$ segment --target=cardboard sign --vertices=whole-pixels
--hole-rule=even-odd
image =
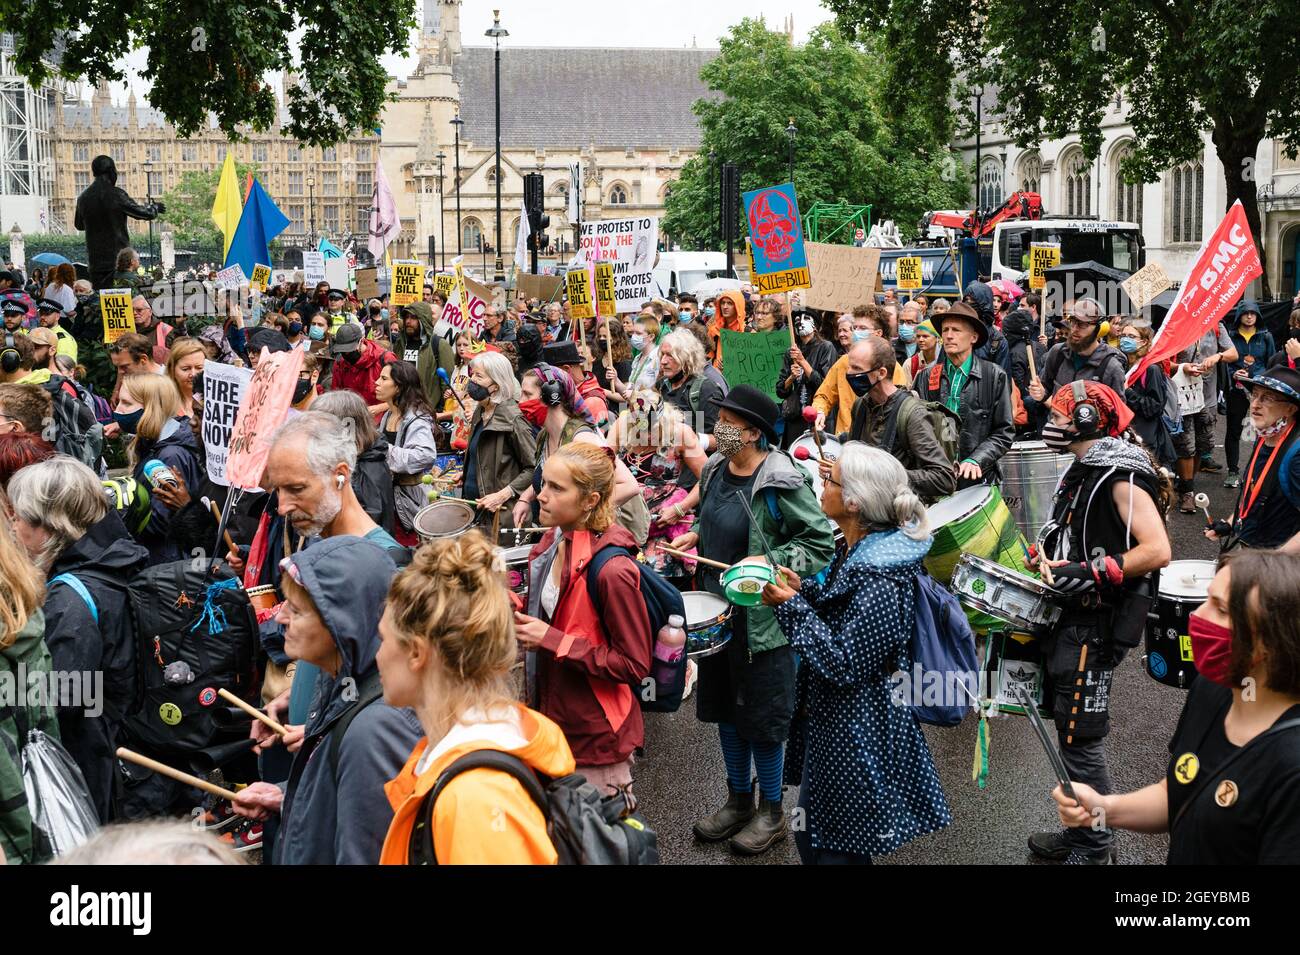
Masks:
[[[1046,280],[1046,271],[1060,264],[1061,256],[1061,247],[1059,243],[1031,243],[1029,248],[1030,254],[1030,269],[1029,284],[1032,289],[1044,289]]]
[[[320,251],[303,251],[303,263],[304,283],[313,287],[326,279],[325,255]]]
[[[412,304],[420,301],[422,296],[423,268],[417,261],[402,261],[394,264],[392,288],[390,300],[393,306],[399,306]]]
[[[1133,310],[1141,310],[1158,296],[1172,286],[1172,280],[1158,263],[1151,262],[1122,282],[1121,286],[1129,297]]]
[[[874,292],[879,286],[880,249],[811,242],[806,244],[809,265],[813,278],[812,287],[800,293],[803,307],[843,313],[851,311],[855,306],[870,302]]]
[[[914,257],[899,257],[896,261],[896,287],[900,290],[918,290],[923,287],[922,268],[922,261],[920,256]]]
[[[225,471],[230,487],[253,489],[259,486],[270,450],[271,438],[275,430],[283,421],[290,407],[305,353],[300,349],[272,353],[264,348],[242,399],[229,444]]]
[[[201,427],[206,454],[206,467],[209,479],[218,485],[229,486],[226,474],[227,455],[238,411],[253,374],[252,370],[212,361],[205,361],[203,371],[203,414]]]
[[[743,383],[753,385],[776,400],[775,388],[780,375],[784,359],[791,347],[789,333],[785,331],[750,333],[722,330],[723,375],[731,389]]]
[[[575,320],[582,320],[595,317],[596,313],[590,282],[590,277],[586,269],[577,269],[567,272],[565,278],[570,317]]]
[[[218,290],[230,290],[237,289],[249,283],[243,271],[242,266],[237,263],[221,270],[217,274],[215,285]]]
[[[100,307],[103,324],[105,344],[111,344],[124,335],[136,332],[132,308],[132,291],[128,289],[107,289],[100,292]]]
[[[250,279],[250,288],[254,289],[260,292],[265,292],[271,277],[271,269],[269,265],[256,264],[253,269],[253,273]]]
[[[617,315],[613,268],[612,263],[598,263],[595,268],[597,310],[600,317],[612,317]]]
[[[556,299],[564,284],[562,277],[551,275],[534,275],[527,273],[521,273],[516,276],[516,285],[515,294],[516,300],[535,298],[545,303]]]
[[[571,265],[575,266],[602,261],[613,263],[616,307],[618,313],[634,312],[657,295],[657,286],[652,277],[658,241],[658,217],[633,217],[581,223],[579,250]]]
[[[356,291],[358,298],[362,301],[372,297],[378,297],[381,293],[378,278],[378,269],[374,267],[360,268],[355,270]],[[323,277],[318,281],[324,281]],[[307,283],[311,285],[315,283]]]
[[[793,184],[785,183],[745,193],[743,197],[750,235],[753,266],[750,279],[767,294],[811,287],[812,281],[804,241],[801,218]]]

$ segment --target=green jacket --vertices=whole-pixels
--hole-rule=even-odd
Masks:
[[[772,548],[772,559],[794,571],[803,579],[814,576],[829,564],[834,552],[833,530],[814,493],[810,475],[784,450],[772,449],[759,467],[751,495],[751,507],[758,525]],[[749,649],[753,653],[775,649],[788,643],[771,607],[759,606],[752,608],[734,608],[733,613],[747,613]],[[714,453],[705,464],[699,481],[701,506],[713,473],[728,460],[719,453]],[[762,556],[764,552],[758,529],[750,526],[749,555]],[[774,518],[767,499],[769,487],[775,493],[780,522]],[[698,533],[700,506],[692,529]]]
[[[441,367],[450,379],[455,367],[455,356],[451,345],[433,332],[435,323],[430,304],[418,302],[405,307],[418,315],[421,327],[421,340],[418,347],[417,370],[425,392],[433,407],[440,412],[443,408],[444,385],[437,375],[437,369]],[[404,361],[408,348],[404,327],[394,347],[397,358]]]
[[[0,650],[0,753],[0,846],[9,865],[45,861],[33,856],[33,823],[28,807],[21,766],[21,744],[15,712],[16,705],[22,705],[26,713],[25,721],[29,729],[40,729],[55,740],[59,739],[59,726],[53,709],[50,705],[32,707],[27,705],[26,687],[17,686],[19,664],[23,664],[29,681],[34,674],[48,674],[51,668],[51,658],[44,642],[44,613],[38,609],[32,615],[11,645]]]

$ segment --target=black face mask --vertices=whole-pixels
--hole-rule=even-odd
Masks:
[[[361,356],[361,349],[356,349],[358,350],[346,353],[342,356],[347,363],[352,364],[356,364],[359,360]]]
[[[476,401],[482,401],[490,397],[490,393],[488,389],[477,382],[470,380],[465,388],[469,396]]]
[[[309,379],[299,379],[295,387],[292,398],[292,404],[296,405],[302,402],[314,388],[313,382]]]
[[[872,388],[873,384],[870,379],[870,372],[846,373],[846,379],[854,394],[860,397],[866,395]]]

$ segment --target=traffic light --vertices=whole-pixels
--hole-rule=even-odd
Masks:
[[[529,173],[524,176],[524,197],[530,232],[531,271],[535,274],[537,270],[537,252],[549,245],[550,238],[544,231],[550,222],[550,217],[544,213],[544,179],[541,173]]]

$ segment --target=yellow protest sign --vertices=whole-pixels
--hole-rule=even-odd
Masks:
[[[261,292],[265,292],[271,279],[271,269],[269,265],[255,264],[250,281],[250,287]]]
[[[600,317],[612,317],[617,314],[614,278],[614,267],[612,263],[602,262],[595,265],[597,311]]]
[[[102,317],[105,343],[111,344],[124,335],[136,332],[131,303],[132,294],[130,289],[107,289],[100,292],[100,308]]]
[[[595,317],[596,311],[594,306],[589,273],[584,269],[576,269],[566,273],[566,288],[571,318],[575,320],[583,320]]]
[[[390,301],[395,306],[409,305],[420,301],[423,281],[423,267],[417,261],[399,261],[394,264]]]
[[[1030,287],[1034,289],[1044,289],[1046,278],[1045,271],[1060,264],[1061,256],[1061,247],[1059,243],[1030,243]]]
[[[901,257],[896,260],[896,287],[901,290],[919,290],[923,287],[922,270],[922,259],[918,256],[911,257]]]
[[[456,286],[456,278],[454,274],[450,273],[438,273],[435,277],[434,285],[435,287],[435,293],[440,293],[448,302],[451,298]]]

